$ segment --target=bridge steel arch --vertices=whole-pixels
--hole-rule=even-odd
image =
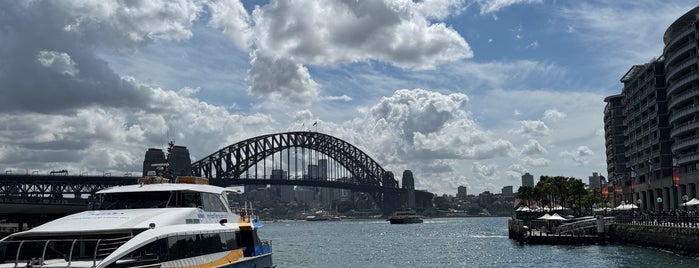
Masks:
[[[299,147],[317,151],[333,159],[349,171],[358,185],[398,189],[398,182],[394,178],[393,173],[385,170],[371,157],[355,146],[343,140],[329,135],[316,132],[300,131],[271,134],[254,137],[228,146],[193,163],[192,168],[193,174],[213,179],[240,179],[245,172],[259,162],[274,154],[290,148]],[[390,213],[399,205],[401,197],[394,194],[377,191],[370,193],[384,213]]]

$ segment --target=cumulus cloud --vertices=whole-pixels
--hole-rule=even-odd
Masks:
[[[477,179],[483,180],[488,179],[495,179],[495,176],[497,172],[497,167],[496,165],[492,165],[482,164],[479,162],[474,162],[472,166],[472,171],[474,175]]]
[[[276,57],[287,57],[296,62],[317,65],[323,65],[370,60],[379,60],[403,68],[432,68],[437,64],[472,57],[473,53],[467,43],[456,31],[442,23],[431,23],[422,14],[414,12],[416,3],[401,1],[320,2],[306,0],[302,1],[273,1],[269,4],[255,9],[252,16],[255,24],[257,48]]]
[[[520,162],[524,165],[534,167],[545,167],[549,165],[549,160],[548,160],[544,158],[533,158],[529,156],[525,156],[521,158],[520,157]]]
[[[520,155],[528,156],[533,155],[542,154],[546,154],[547,150],[536,140],[534,140],[530,139],[527,144],[525,144],[520,152]]]
[[[480,8],[480,13],[483,14],[495,13],[504,8],[512,5],[521,4],[541,3],[541,0],[475,0],[475,2]]]
[[[211,18],[209,23],[214,27],[219,29],[231,39],[233,43],[241,49],[247,50],[250,46],[252,41],[253,31],[250,24],[251,18],[240,1],[236,0],[222,0],[218,1],[212,1],[208,3],[208,6],[211,11]]]
[[[76,67],[76,64],[67,53],[60,52],[54,51],[49,51],[43,50],[38,53],[36,58],[39,63],[44,67],[54,70],[55,72],[74,77],[80,72]]]
[[[188,28],[200,9],[199,5],[186,1],[157,1],[135,2],[97,1],[58,1],[54,2],[20,1],[2,1],[0,9],[6,11],[0,18],[0,35],[4,37],[0,41],[0,82],[3,96],[0,100],[0,111],[10,112],[73,113],[76,109],[98,105],[106,107],[146,108],[151,96],[128,79],[123,79],[110,68],[107,63],[96,56],[94,50],[100,47],[129,50],[159,39],[172,40],[181,40],[192,36]]]
[[[568,157],[578,165],[582,166],[583,165],[587,165],[589,162],[587,158],[589,156],[591,156],[595,154],[586,146],[578,146],[575,150],[569,151],[564,151],[559,154],[564,157]]]
[[[224,108],[208,104],[172,91],[158,88],[147,88],[159,110],[157,112],[91,107],[80,109],[73,115],[52,115],[36,113],[10,114],[0,114],[0,124],[14,126],[0,130],[0,141],[5,151],[14,153],[0,155],[0,162],[5,167],[33,168],[45,170],[58,169],[70,169],[72,173],[82,169],[92,172],[107,170],[128,171],[139,171],[146,146],[161,148],[170,139],[189,147],[193,158],[198,159],[221,148],[224,144],[231,144],[262,132],[270,132],[274,126],[275,120],[266,115],[254,114],[245,116],[229,114]]]
[[[251,16],[254,27],[251,41],[255,49],[250,73],[251,81],[251,92],[265,97],[288,96],[292,92],[303,96],[289,99],[306,103],[318,100],[316,92],[319,89],[304,66],[325,66],[359,62],[378,61],[405,69],[431,69],[440,64],[472,57],[473,53],[468,44],[455,30],[440,22],[434,22],[428,19],[445,18],[463,4],[457,1],[429,1],[434,4],[399,1],[339,1],[321,2],[304,0],[302,1],[272,1],[267,5],[255,7]],[[281,87],[275,81],[280,73],[285,74],[284,79],[295,84],[285,84]],[[281,65],[285,68],[269,68],[271,63]],[[242,19],[234,25],[245,25]],[[292,70],[282,72],[287,67]]]
[[[295,103],[307,104],[317,98],[319,90],[319,86],[311,77],[307,68],[286,58],[276,58],[269,56],[257,51],[253,56],[251,63],[252,67],[249,71],[249,75],[251,82],[249,90],[252,94],[257,95],[265,96],[270,99],[279,99],[288,100]]]
[[[547,136],[549,133],[549,129],[543,121],[535,120],[524,120],[520,122],[520,128],[518,129],[510,130],[509,133],[513,134],[522,135],[528,137],[536,137]]]
[[[512,164],[509,168],[509,170],[517,173],[521,175],[528,172],[528,170],[523,166],[519,164]]]
[[[354,121],[353,126],[362,133],[370,133],[371,140],[363,140],[362,142],[374,145],[380,158],[390,162],[405,161],[411,159],[484,159],[509,155],[513,150],[512,144],[507,141],[491,138],[492,134],[482,129],[474,122],[465,106],[468,101],[468,96],[460,93],[445,94],[421,89],[413,90],[398,90],[391,96],[382,98],[376,105],[362,111],[364,116]]]
[[[546,120],[550,121],[554,121],[566,118],[567,115],[564,113],[554,108],[553,109],[549,109],[544,112],[543,117]]]

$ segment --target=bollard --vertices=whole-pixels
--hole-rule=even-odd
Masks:
[[[598,238],[598,245],[606,245],[606,238],[604,226],[604,219],[602,215],[597,215],[596,218]]]

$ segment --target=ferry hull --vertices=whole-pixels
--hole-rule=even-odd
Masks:
[[[404,218],[400,219],[389,219],[390,223],[393,224],[408,224],[421,223],[424,221],[420,218]]]
[[[270,268],[274,267],[272,260],[272,255],[270,252],[269,254],[265,254],[258,256],[247,258],[243,261],[219,266],[221,268]]]

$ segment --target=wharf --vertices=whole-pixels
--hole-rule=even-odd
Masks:
[[[508,230],[509,238],[514,240],[521,244],[567,245],[603,245],[607,243],[608,237],[604,232],[605,226],[611,223],[612,218],[605,218],[601,217],[597,218],[589,217],[578,219],[571,223],[559,225],[554,228],[549,228],[545,221],[527,221],[519,219],[513,219],[508,221]]]
[[[508,229],[509,237],[521,244],[575,245],[603,245],[609,243],[616,243],[631,244],[644,247],[657,248],[674,252],[681,255],[699,257],[699,219],[683,215],[618,214],[611,217],[604,217],[602,221],[594,224],[590,223],[599,220],[600,216],[595,220],[591,219],[581,220],[566,224],[560,224],[551,229],[545,220],[529,219],[512,219],[508,221]]]

